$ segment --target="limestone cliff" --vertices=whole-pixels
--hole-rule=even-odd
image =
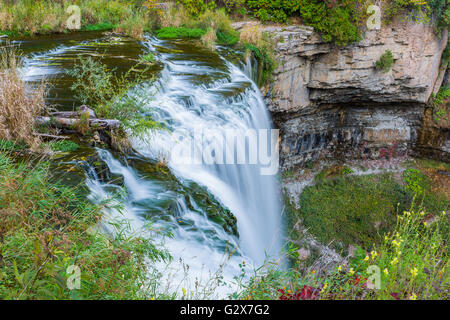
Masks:
[[[395,22],[390,25],[383,26],[380,30],[366,31],[362,41],[342,48],[322,41],[313,28],[304,26],[290,26],[286,27],[268,26],[263,28],[276,40],[276,52],[279,66],[274,75],[273,83],[266,89],[268,107],[282,133],[281,156],[283,167],[302,165],[306,161],[320,156],[343,157],[369,157],[374,158],[387,155],[398,155],[417,150],[435,150],[429,153],[450,161],[449,132],[448,127],[433,128],[436,141],[428,143],[423,122],[427,102],[432,92],[440,88],[445,71],[440,68],[441,55],[447,44],[447,31],[438,37],[431,26],[409,22]],[[375,63],[387,49],[393,51],[394,63],[389,72],[384,73],[375,68]]]

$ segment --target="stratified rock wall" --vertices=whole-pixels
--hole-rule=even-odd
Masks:
[[[320,36],[311,27],[301,26],[278,27],[274,26],[264,27],[264,31],[270,33],[276,41],[276,54],[280,62],[272,83],[266,90],[266,100],[275,122],[282,132],[281,157],[283,167],[291,167],[321,156],[338,157],[368,157],[373,158],[400,155],[416,150],[428,148],[425,131],[421,129],[426,104],[434,88],[438,88],[444,77],[440,68],[441,55],[447,44],[447,30],[439,37],[435,35],[431,26],[409,22],[395,22],[378,30],[366,31],[364,39],[358,43],[343,47],[338,47],[322,41]],[[443,160],[449,160],[448,133],[434,130],[432,147]],[[392,51],[395,63],[389,72],[384,73],[375,68],[375,63],[387,49]],[[238,28],[245,28],[245,24],[240,24]],[[420,147],[415,146],[419,139]]]

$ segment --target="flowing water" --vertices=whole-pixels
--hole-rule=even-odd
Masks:
[[[46,37],[19,42],[26,55],[23,76],[28,81],[37,81],[44,77],[50,78],[52,86],[49,102],[58,105],[59,109],[67,110],[79,105],[69,89],[72,79],[63,72],[72,67],[75,58],[82,55],[101,56],[105,64],[121,71],[127,70],[138,61],[140,56],[150,52],[154,54],[156,62],[151,70],[157,81],[145,83],[130,92],[140,99],[154,119],[164,125],[165,129],[149,132],[146,138],[132,139],[133,146],[139,153],[124,158],[107,150],[85,148],[90,154],[97,153],[112,175],[120,178],[120,183],[100,179],[93,168],[88,166],[86,182],[92,201],[101,201],[113,196],[120,189],[126,190],[120,201],[125,205],[121,213],[110,209],[109,214],[129,219],[132,229],[156,238],[169,232],[173,237],[162,237],[165,246],[174,258],[171,264],[160,263],[158,267],[167,283],[173,289],[187,288],[195,289],[196,283],[205,285],[219,273],[223,276],[221,287],[215,291],[221,296],[232,290],[233,277],[240,275],[243,260],[249,266],[260,266],[268,258],[277,258],[280,252],[282,233],[280,197],[277,175],[261,175],[262,164],[206,164],[204,149],[213,150],[213,155],[237,151],[233,143],[217,144],[217,139],[225,136],[231,130],[239,135],[246,135],[250,129],[271,129],[271,120],[259,90],[251,78],[253,67],[247,62],[242,64],[235,53],[225,48],[219,49],[219,54],[204,49],[197,42],[180,40],[163,41],[150,37],[138,42],[130,39],[93,33],[73,35]],[[69,162],[84,162],[80,154],[72,156]],[[168,169],[162,169],[155,163],[163,158]],[[202,133],[202,138],[193,140],[198,132]]]

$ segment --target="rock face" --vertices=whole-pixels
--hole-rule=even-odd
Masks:
[[[263,29],[276,39],[276,54],[280,61],[272,83],[266,90],[266,99],[276,125],[280,128],[282,133],[281,154],[282,164],[285,168],[303,164],[307,161],[321,156],[340,157],[369,157],[374,158],[406,153],[426,147],[427,142],[417,136],[427,136],[422,129],[422,121],[426,104],[432,92],[440,87],[445,71],[440,69],[440,60],[448,38],[446,30],[439,38],[434,33],[432,27],[411,22],[395,22],[378,30],[366,31],[364,39],[358,43],[342,47],[323,42],[318,34],[311,27],[301,26],[277,27],[270,26]],[[432,134],[439,136],[431,147],[449,162],[448,127]],[[394,63],[389,72],[384,73],[375,68],[375,63],[387,49],[393,51]],[[416,142],[421,144],[419,149]]]

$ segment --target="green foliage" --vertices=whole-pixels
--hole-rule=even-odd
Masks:
[[[304,23],[313,27],[322,34],[323,39],[328,42],[334,41],[337,45],[344,45],[356,41],[360,39],[358,27],[359,17],[359,11],[356,6],[356,1],[350,0],[340,1],[339,5],[331,1],[313,0],[292,1],[288,0],[247,0],[247,5],[253,14],[262,21],[286,22],[289,16],[298,15],[302,17]]]
[[[81,57],[75,67],[67,73],[75,78],[71,89],[75,92],[75,96],[82,102],[92,107],[98,117],[120,120],[124,129],[130,129],[129,134],[139,136],[159,126],[150,116],[146,115],[146,110],[142,101],[130,92],[135,87],[148,80],[145,75],[149,67],[141,68],[142,63],[139,63],[124,74],[120,76],[116,75],[115,70],[108,70],[107,66],[99,61],[89,57],[85,58]]]
[[[229,33],[218,30],[216,34],[217,34],[217,43],[221,45],[235,45],[239,40],[239,35],[237,32]]]
[[[344,249],[350,244],[360,244],[368,247],[379,240],[379,234],[385,231],[389,231],[392,224],[395,220],[395,214],[399,203],[401,208],[405,208],[410,198],[408,193],[388,174],[379,176],[370,175],[366,176],[346,176],[326,180],[314,186],[305,188],[300,197],[300,208],[299,217],[315,236],[323,243],[329,243],[335,240],[335,244],[342,243]],[[375,224],[379,224],[376,229]]]
[[[54,151],[67,152],[72,152],[78,150],[80,146],[76,143],[70,140],[61,140],[63,141],[58,141],[49,143],[50,148]]]
[[[301,1],[279,0],[247,0],[247,5],[253,14],[263,22],[268,21],[282,22],[286,22],[289,16],[299,11],[301,5]]]
[[[116,26],[117,25],[107,22],[102,22],[104,23],[92,24],[86,25],[81,28],[81,31],[106,31],[113,30]]]
[[[0,152],[8,152],[21,151],[27,149],[27,147],[25,144],[16,142],[9,140],[0,139]]]
[[[200,14],[204,13],[207,9],[212,10],[216,9],[216,5],[214,0],[177,0],[177,3],[182,5],[186,8],[188,13],[193,16],[197,16]]]
[[[151,53],[149,53],[145,55],[141,58],[144,62],[153,63],[155,58],[153,54]]]
[[[241,288],[231,297],[250,299],[282,299],[285,294],[297,294],[305,289],[316,290],[315,299],[349,300],[410,299],[446,299],[450,273],[448,250],[450,225],[448,215],[449,204],[446,199],[437,207],[429,206],[429,201],[422,201],[430,191],[425,175],[414,169],[404,171],[405,190],[401,191],[401,187],[390,175],[341,178],[327,181],[335,187],[330,189],[322,184],[305,189],[301,197],[301,206],[310,204],[318,210],[310,211],[301,216],[303,225],[315,236],[329,243],[330,238],[323,237],[334,228],[344,233],[351,229],[339,223],[342,212],[351,218],[350,224],[361,224],[361,218],[354,214],[363,206],[361,212],[370,215],[397,207],[399,210],[392,210],[387,218],[388,227],[381,226],[376,235],[376,241],[357,246],[349,260],[331,270],[320,273],[311,268],[321,268],[320,264],[310,265],[298,258],[298,239],[294,237],[297,232],[299,209],[288,203],[285,208],[290,225],[291,233],[289,241],[286,245],[285,254],[291,262],[289,268],[282,270],[276,262],[267,261],[264,266],[255,270],[249,282],[238,282]],[[380,288],[376,290],[368,288],[368,284],[376,285],[374,273],[380,271]],[[364,239],[367,231],[360,227],[358,233],[353,233],[357,238]],[[315,198],[305,198],[303,194],[311,195],[315,193],[314,188],[324,191]],[[445,168],[446,164],[433,162],[427,165],[440,169]],[[397,196],[403,198],[407,194],[407,203],[397,205]],[[310,224],[316,217],[320,220],[317,224]],[[341,190],[343,185],[346,189],[345,195]],[[349,203],[343,203],[342,198],[346,198]],[[315,254],[311,247],[311,257]],[[344,183],[354,185],[345,187]],[[371,205],[365,204],[366,199]],[[369,187],[367,183],[375,185]],[[317,230],[322,232],[319,236]],[[317,229],[323,226],[323,230]]]
[[[118,220],[102,223],[113,230],[114,238],[98,230],[102,207],[113,207],[120,210],[118,206],[111,203],[104,203],[98,206],[88,202],[81,187],[68,187],[52,180],[48,163],[36,161],[15,163],[7,156],[0,152],[0,209],[2,213],[0,219],[0,299],[148,299],[156,296],[153,290],[158,284],[154,279],[150,279],[146,262],[170,258],[166,251],[158,249],[150,240],[133,236],[126,222]],[[79,266],[81,273],[81,288],[73,291],[68,288],[67,281],[71,273],[67,270],[70,265]]]
[[[259,63],[258,81],[257,81],[259,85],[263,85],[270,81],[277,66],[275,60],[273,56],[273,51],[269,45],[264,45],[260,47],[248,43],[244,45],[245,49],[252,53]]]
[[[403,178],[406,184],[406,188],[418,196],[420,196],[423,194],[422,181],[423,181],[425,177],[424,176],[418,169],[408,168],[403,173]]]
[[[166,27],[155,31],[155,34],[158,38],[163,39],[198,39],[202,37],[206,32],[207,31],[197,28],[174,27]]]
[[[439,33],[445,28],[449,26],[450,22],[450,6],[447,5],[448,0],[428,0],[428,5],[429,3],[430,10],[435,21],[436,31]]]
[[[432,94],[431,98],[430,99],[431,106],[433,107],[434,115],[434,120],[438,122],[442,119],[448,120],[447,119],[447,115],[449,111],[448,106],[449,105],[447,100],[449,100],[450,98],[450,87],[446,86],[442,86],[444,87],[441,87],[437,94]]]
[[[383,53],[378,61],[376,61],[376,69],[381,70],[385,73],[389,72],[394,62],[394,60],[392,52],[388,49],[387,49],[384,54]]]

